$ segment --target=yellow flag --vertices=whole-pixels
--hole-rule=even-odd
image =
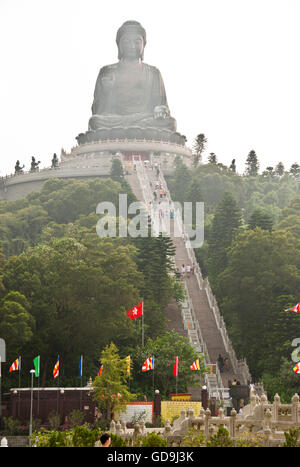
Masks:
[[[130,373],[131,359],[130,355],[125,358],[125,359],[127,363],[127,375],[130,375]]]

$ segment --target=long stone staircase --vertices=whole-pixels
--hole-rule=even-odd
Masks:
[[[180,236],[174,234],[175,228],[174,223],[179,221],[176,217],[172,220],[168,219],[168,231],[176,248],[174,263],[177,269],[181,272],[181,265],[196,265],[194,274],[185,277],[182,282],[186,293],[186,299],[179,308],[176,303],[171,303],[166,311],[169,321],[169,329],[175,329],[180,335],[188,337],[197,352],[205,355],[205,364],[209,371],[204,378],[210,397],[225,401],[229,399],[228,381],[235,379],[239,380],[242,384],[248,384],[251,378],[246,362],[237,360],[234,350],[228,337],[224,321],[220,314],[216,300],[211,290],[208,280],[203,278],[195,257],[193,249],[189,245],[186,234],[184,239]],[[159,183],[166,195],[164,199],[168,202],[170,207],[174,207],[165,179],[160,169],[158,176],[155,169],[147,168],[140,160],[133,163],[123,161],[123,167],[127,180],[138,200],[144,202],[153,219],[153,230],[164,230],[164,222],[167,218],[155,218],[152,210],[154,199],[153,192],[155,185]],[[227,359],[228,365],[221,373],[216,362],[219,355]],[[200,390],[198,386],[190,389],[192,399],[200,400]]]

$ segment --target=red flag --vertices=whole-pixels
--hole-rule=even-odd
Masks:
[[[98,376],[102,376],[101,375],[103,371],[103,364],[102,364],[98,372]]]
[[[132,320],[137,318],[143,315],[143,302],[140,302],[139,305],[135,306],[131,309],[129,309],[127,313],[127,317],[131,319]]]
[[[285,310],[286,311],[293,311],[297,313],[300,313],[300,302],[298,303],[293,307]]]
[[[175,358],[175,363],[173,369],[173,373],[176,378],[178,375],[178,357]]]

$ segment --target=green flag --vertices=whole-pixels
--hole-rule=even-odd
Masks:
[[[40,375],[40,356],[38,356],[33,359],[33,360],[35,372],[35,377],[39,377]]]

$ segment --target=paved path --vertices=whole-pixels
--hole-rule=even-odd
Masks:
[[[216,364],[219,354],[225,357],[229,357],[226,350],[221,334],[219,330],[213,313],[209,305],[205,289],[201,290],[195,276],[191,274],[189,278],[185,277],[185,283],[191,300],[193,305],[195,315],[199,323],[203,339],[206,344],[210,363]],[[175,263],[179,271],[181,271],[181,264],[188,265],[190,261],[187,249],[184,240],[180,237],[174,236],[172,224],[170,234],[176,249]],[[132,174],[127,176],[127,180],[136,196],[140,201],[144,201],[144,193],[141,187],[139,179],[136,173],[132,171]],[[172,313],[177,316],[176,323],[176,330],[181,335],[188,335],[184,327],[182,319],[178,319],[178,315],[181,318],[177,305],[173,303],[168,308],[167,312],[168,316],[172,317]],[[239,375],[234,374],[230,361],[229,366],[221,375],[224,387],[228,387],[228,380],[241,379]],[[152,189],[157,179],[155,170],[150,169],[146,169],[147,176],[152,183]],[[169,329],[174,329],[173,320],[169,321]]]

